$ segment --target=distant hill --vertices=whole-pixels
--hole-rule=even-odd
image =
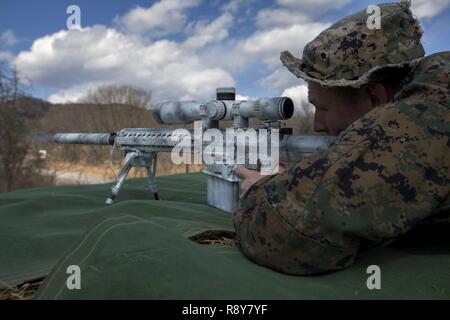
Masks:
[[[130,127],[170,127],[170,126],[157,124],[149,110],[127,105],[116,104],[110,105],[102,105],[78,103],[73,104],[49,104],[48,108],[43,116],[39,121],[35,131],[51,133],[60,132],[115,132],[123,128]]]
[[[36,119],[40,117],[48,110],[51,105],[52,104],[48,102],[40,99],[24,96],[17,99],[15,105],[14,103],[15,114],[20,117],[23,117],[27,119]],[[4,102],[0,103],[0,107],[4,105],[5,106],[11,106],[10,102]]]

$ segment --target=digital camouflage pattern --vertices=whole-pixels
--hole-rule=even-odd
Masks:
[[[408,2],[381,5],[381,30],[367,29],[367,14],[365,10],[350,16],[333,25],[305,47],[302,60],[285,51],[281,56],[282,63],[296,76],[328,86],[349,86],[358,87],[370,81],[375,72],[383,68],[410,66],[411,70],[393,102],[377,107],[344,130],[330,148],[299,162],[281,174],[265,177],[252,186],[241,199],[233,218],[238,242],[244,254],[257,263],[285,273],[300,275],[316,274],[351,266],[359,250],[366,247],[388,244],[420,223],[450,223],[450,217],[450,51],[423,58],[424,51],[420,41],[422,33],[419,23],[412,16]]]
[[[352,264],[358,251],[364,247],[388,244],[421,222],[450,222],[450,196],[450,51],[427,57],[413,69],[392,103],[377,107],[344,130],[330,148],[301,161],[282,174],[265,177],[250,188],[241,199],[233,218],[239,244],[244,254],[256,262],[282,272],[299,275],[315,274],[347,267]]]
[[[346,86],[359,87],[368,82],[373,74],[378,70],[385,67],[399,67],[416,64],[424,55],[424,50],[420,42],[422,31],[419,23],[413,16],[410,10],[408,1],[403,1],[399,3],[390,3],[377,5],[381,9],[380,24],[380,29],[369,29],[367,25],[369,16],[365,9],[341,20],[322,32],[318,37],[305,46],[302,59],[295,58],[289,51],[281,52],[281,61],[293,74],[306,80],[318,82],[323,86]]]

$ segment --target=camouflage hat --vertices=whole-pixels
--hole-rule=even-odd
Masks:
[[[341,20],[322,32],[319,36],[305,46],[302,59],[295,58],[288,50],[281,53],[281,61],[293,74],[308,81],[314,81],[326,87],[342,86],[359,87],[368,82],[374,73],[382,68],[407,66],[416,64],[424,55],[424,50],[420,41],[422,34],[420,23],[411,14],[409,1],[402,1],[398,3],[389,3],[377,5],[380,9],[380,28],[369,29],[368,24],[369,15],[365,9]]]

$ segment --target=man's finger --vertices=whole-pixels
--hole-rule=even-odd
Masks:
[[[235,175],[242,179],[244,179],[250,175],[251,175],[252,171],[252,170],[245,168],[247,167],[241,166],[239,166],[233,171]]]

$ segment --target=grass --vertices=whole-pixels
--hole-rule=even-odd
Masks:
[[[28,300],[32,299],[37,290],[44,280],[44,278],[40,278],[32,280],[13,286],[9,286],[3,289],[0,289],[0,300]]]

